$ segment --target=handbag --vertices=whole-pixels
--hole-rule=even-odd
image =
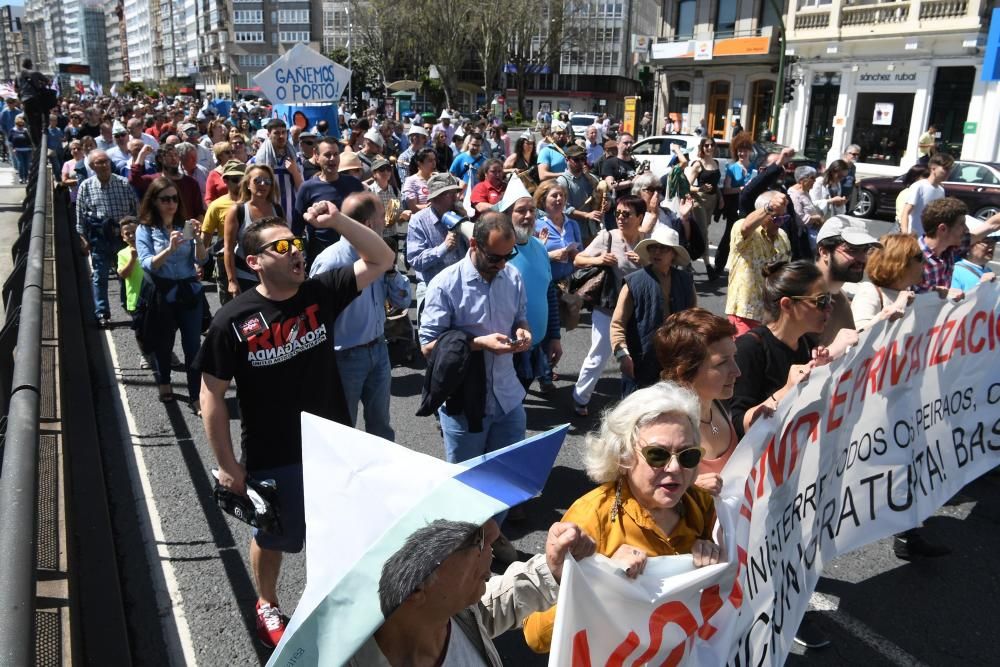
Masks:
[[[584,305],[592,309],[599,307],[606,307],[604,302],[606,294],[614,288],[614,275],[610,268],[602,265],[586,267],[577,270],[572,274],[570,282],[570,291],[581,297]],[[611,232],[607,232],[606,252],[610,252],[612,240]]]
[[[570,290],[568,281],[564,281],[555,282],[556,288],[559,292],[559,310],[561,325],[568,331],[576,328],[579,324],[581,311],[583,304],[583,298]]]

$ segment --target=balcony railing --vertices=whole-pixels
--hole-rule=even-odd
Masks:
[[[851,7],[844,7],[841,11],[841,27],[871,26],[903,23],[908,20],[910,8],[909,3],[896,2],[886,5]]]
[[[830,24],[830,10],[822,10],[824,11],[810,12],[801,11],[796,14],[795,21],[795,30],[811,30],[828,28]]]
[[[919,18],[922,20],[949,19],[964,17],[968,11],[968,0],[923,0],[920,9]]]

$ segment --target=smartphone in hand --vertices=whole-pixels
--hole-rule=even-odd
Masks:
[[[196,222],[192,219],[190,219],[185,221],[182,234],[184,240],[190,240],[194,239],[194,230],[193,223]]]

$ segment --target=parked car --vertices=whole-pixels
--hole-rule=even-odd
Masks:
[[[632,149],[632,156],[639,163],[648,162],[651,173],[660,178],[668,172],[668,166],[673,155],[671,145],[679,145],[683,153],[687,153],[692,157],[697,155],[697,149],[702,137],[694,135],[669,134],[671,135],[658,135],[642,139],[634,143]],[[716,140],[715,158],[719,161],[721,170],[725,168],[731,160],[729,142]]]
[[[572,115],[569,122],[575,137],[585,137],[586,128],[594,124],[599,117],[593,114],[578,113]]]
[[[947,180],[942,184],[947,195],[958,199],[964,202],[973,216],[982,219],[986,219],[1000,211],[1000,163],[994,162],[963,161],[956,161]],[[858,193],[858,201],[853,213],[861,217],[880,217],[895,218],[896,199],[904,187],[903,182],[905,174],[894,177],[878,177],[864,178],[857,183]]]

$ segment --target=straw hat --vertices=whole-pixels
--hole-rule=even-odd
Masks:
[[[356,169],[363,170],[363,165],[355,152],[347,150],[341,154],[338,172],[342,172]]]

